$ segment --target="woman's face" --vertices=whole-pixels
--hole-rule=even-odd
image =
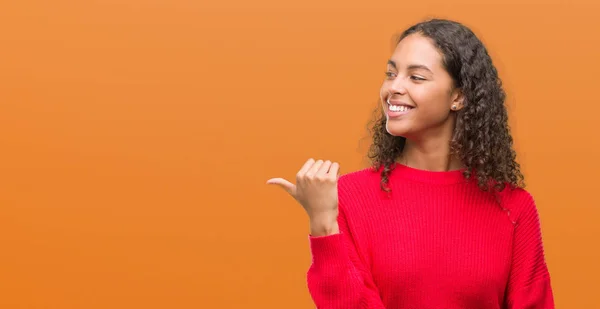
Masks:
[[[398,43],[387,65],[386,78],[381,87],[380,95],[387,121],[386,130],[392,135],[405,137],[409,139],[420,139],[429,134],[438,134],[448,130],[452,131],[454,126],[454,118],[451,111],[462,109],[462,96],[459,91],[454,89],[454,81],[442,65],[442,56],[430,39],[418,34],[411,34]]]

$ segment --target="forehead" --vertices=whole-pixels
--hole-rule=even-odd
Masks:
[[[411,34],[398,43],[390,59],[397,63],[399,69],[415,64],[420,65],[424,65],[428,67],[432,70],[438,70],[443,69],[442,64],[442,56],[438,50],[430,39],[418,34]]]

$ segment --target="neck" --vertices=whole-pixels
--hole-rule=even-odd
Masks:
[[[431,138],[416,140],[407,138],[402,154],[398,159],[398,163],[417,169],[432,171],[444,171],[457,170],[463,168],[464,166],[458,158],[450,153],[450,136],[446,136],[449,134],[436,134],[436,136]]]

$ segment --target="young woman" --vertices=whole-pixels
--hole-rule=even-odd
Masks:
[[[505,96],[498,74],[484,46],[471,30],[457,22],[436,19],[413,25],[401,35],[387,65],[386,77],[379,92],[383,110],[373,126],[373,142],[369,154],[374,166],[338,177],[339,164],[328,161],[309,159],[297,174],[296,185],[282,178],[271,178],[267,183],[282,186],[305,208],[310,220],[310,246],[313,259],[308,274],[308,287],[317,308],[420,309],[510,308],[519,309],[554,308],[550,277],[545,261],[538,214],[533,198],[523,187],[523,177],[516,162],[504,104]]]

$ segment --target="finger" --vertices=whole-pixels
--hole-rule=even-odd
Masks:
[[[329,175],[334,179],[338,177],[339,173],[339,167],[340,169],[339,163],[335,162],[333,163],[332,163],[330,168],[329,169]]]
[[[314,176],[317,172],[323,163],[323,160],[317,160],[310,168],[306,173],[307,176]]]
[[[328,174],[330,167],[332,163],[330,160],[326,160],[321,166],[317,172],[316,176],[317,175],[324,176]]]
[[[307,171],[311,168],[315,161],[313,158],[311,158],[307,160],[299,171],[298,170],[297,177],[299,177],[305,175]]]
[[[272,184],[277,185],[281,187],[285,190],[291,195],[295,197],[296,193],[296,186],[292,183],[282,178],[272,178],[267,181],[267,184]]]

